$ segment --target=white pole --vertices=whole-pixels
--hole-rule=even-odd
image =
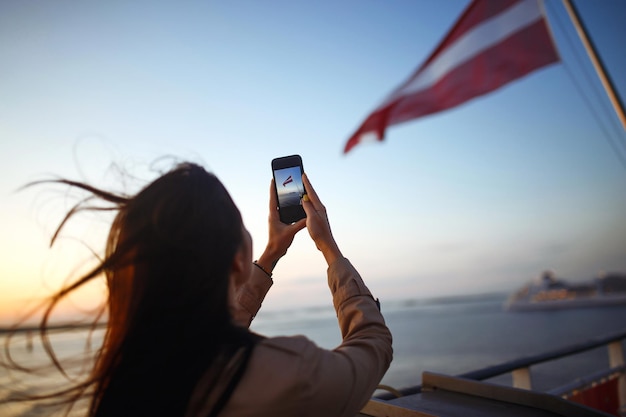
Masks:
[[[562,0],[565,6],[581,40],[594,66],[611,102],[616,113],[621,122],[624,129],[626,130],[626,112],[624,109],[624,105],[614,87],[613,83],[596,51],[596,49],[588,35],[583,23],[580,19],[577,11],[571,0]]]

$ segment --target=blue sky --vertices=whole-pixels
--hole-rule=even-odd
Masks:
[[[120,168],[135,178],[123,177],[124,190],[133,190],[156,175],[149,167],[169,165],[173,157],[202,163],[220,177],[239,206],[254,239],[257,257],[265,242],[271,158],[300,153],[311,180],[328,209],[335,237],[377,296],[395,299],[513,290],[548,267],[573,280],[587,279],[601,270],[626,270],[626,173],[568,74],[573,73],[608,127],[616,124],[615,114],[605,111],[606,97],[595,97],[590,87],[601,88],[597,78],[585,79],[580,70],[592,70],[586,58],[581,67],[564,35],[571,37],[578,55],[583,52],[560,1],[548,1],[548,12],[564,64],[552,65],[484,97],[451,110],[391,128],[384,143],[359,146],[346,156],[341,154],[345,141],[378,103],[428,56],[469,2],[465,0],[270,2],[139,1],[78,2],[63,1],[1,2],[0,8],[0,158],[3,174],[0,179],[0,292],[5,310],[59,285],[89,255],[76,238],[100,249],[106,232],[106,219],[90,217],[72,224],[58,248],[49,251],[46,241],[72,200],[64,190],[32,189],[15,193],[25,182],[58,175],[120,189]],[[328,303],[323,259],[303,231],[275,271],[275,285],[265,308]],[[577,5],[622,96],[626,93],[625,2],[578,0]],[[626,154],[623,128],[617,128],[622,153]]]

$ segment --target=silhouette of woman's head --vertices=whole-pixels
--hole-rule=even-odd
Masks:
[[[111,229],[107,246],[106,272],[109,290],[109,319],[119,319],[133,327],[133,321],[164,323],[183,318],[227,320],[228,278],[233,259],[242,242],[243,232],[241,215],[225,188],[217,178],[197,165],[183,164],[157,179],[121,205]]]

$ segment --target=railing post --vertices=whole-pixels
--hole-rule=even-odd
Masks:
[[[522,367],[524,368],[519,368],[512,371],[512,383],[513,387],[518,388],[529,390],[532,388],[531,380],[530,367]]]
[[[609,365],[611,368],[620,366],[624,365],[624,357],[621,339],[608,344],[608,348],[609,360]],[[618,384],[618,391],[619,405],[620,407],[619,412],[621,416],[626,416],[626,373],[622,372],[619,377]]]

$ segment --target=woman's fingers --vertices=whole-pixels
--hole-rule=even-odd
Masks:
[[[306,227],[306,218],[304,218],[288,226],[293,230],[293,234],[294,234]]]
[[[277,216],[278,215],[277,211],[278,203],[276,193],[274,189],[275,185],[274,184],[275,182],[273,178],[271,179],[270,186],[269,211],[270,215],[271,216],[275,215]]]
[[[307,175],[303,174],[302,178],[305,186],[307,198],[311,203],[315,211],[320,212],[318,211],[324,210],[325,212],[325,207],[324,207],[309,180]]]

